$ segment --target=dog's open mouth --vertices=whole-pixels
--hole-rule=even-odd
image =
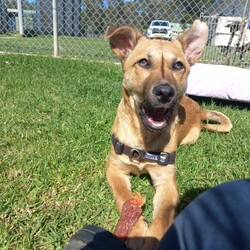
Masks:
[[[162,108],[154,108],[147,106],[140,105],[140,113],[142,121],[145,127],[151,131],[158,131],[162,130],[166,128],[168,124],[168,121],[171,115],[170,109]]]

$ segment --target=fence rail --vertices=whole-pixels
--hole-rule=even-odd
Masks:
[[[76,57],[106,61],[115,60],[108,48],[108,42],[103,39],[103,35],[107,26],[128,24],[136,27],[147,36],[147,30],[152,20],[166,20],[170,22],[173,39],[189,27],[192,22],[197,18],[201,18],[208,23],[209,29],[209,39],[206,50],[202,58],[202,62],[219,64],[234,65],[244,67],[250,67],[250,0],[167,0],[63,0],[1,0],[0,5],[0,53],[7,53],[37,54],[46,55],[52,55],[64,57]]]

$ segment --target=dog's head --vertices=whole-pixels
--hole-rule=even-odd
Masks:
[[[177,40],[172,42],[164,40],[151,40],[146,38],[137,30],[129,26],[113,27],[108,27],[105,36],[110,42],[111,49],[123,63],[124,80],[123,78],[124,99],[141,119],[145,127],[151,131],[160,131],[166,128],[169,124],[170,119],[173,113],[186,90],[187,82],[187,78],[190,71],[190,67],[199,59],[207,41],[208,33],[208,29],[206,24],[198,20],[196,20],[190,29],[180,36]]]

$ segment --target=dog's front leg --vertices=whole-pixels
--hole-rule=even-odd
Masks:
[[[152,223],[150,227],[146,233],[146,237],[144,247],[141,249],[146,250],[151,250],[156,249],[159,242],[162,238],[173,221],[176,207],[178,202],[178,191],[176,183],[175,166],[171,166],[163,167],[153,167],[149,169],[149,173],[152,179],[155,189],[155,194],[153,202],[154,211],[153,212],[153,219]]]
[[[109,184],[113,192],[117,205],[119,214],[121,214],[123,204],[132,197],[132,196],[129,171],[125,171],[124,167],[123,167],[115,161],[111,159],[109,159],[106,165],[106,176]]]
[[[108,160],[106,167],[106,173],[107,179],[112,190],[117,203],[119,214],[121,214],[123,204],[127,201],[133,196],[131,191],[130,176],[128,171],[125,171],[124,167],[123,167],[115,161],[111,159]],[[148,229],[147,224],[144,220],[143,216],[140,216],[140,217],[132,229],[128,236],[128,239],[126,243],[128,247],[134,250],[141,249],[143,245],[144,241],[143,236],[147,229]]]

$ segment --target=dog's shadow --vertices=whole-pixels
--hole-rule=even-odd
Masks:
[[[184,194],[180,194],[179,201],[178,205],[176,209],[176,215],[177,215],[188,205],[196,198],[200,195],[207,190],[211,188],[212,187],[207,186],[206,187],[202,187],[192,188],[185,191]],[[150,183],[151,187],[153,185],[152,181],[149,175],[145,174],[145,175],[143,174],[139,176],[133,175],[131,176],[135,177],[136,182],[141,181],[144,183]],[[152,192],[151,194],[152,196],[150,200],[149,198],[150,202],[152,198],[153,198],[154,192]],[[133,181],[135,182],[132,177],[132,187],[133,185]]]
[[[182,196],[181,194],[179,198],[179,203],[176,210],[176,215],[177,215],[183,211],[183,209],[187,206],[200,195],[206,191],[207,190],[211,188],[209,187],[201,187],[199,188],[193,188],[186,191],[185,192]]]
[[[184,194],[180,193],[179,198],[179,202],[176,209],[175,213],[175,217],[176,216],[183,211],[182,210],[198,197],[200,195],[206,191],[207,190],[211,188],[212,187],[206,186],[205,187],[201,187],[193,188],[187,190],[182,193]],[[132,177],[131,182],[133,188],[134,185],[132,184],[139,182],[143,184],[141,186],[145,188],[147,187],[147,183],[153,186],[152,180],[151,180],[150,176],[146,174],[143,174],[139,176],[133,175],[131,176],[135,179],[134,181]],[[146,206],[148,205],[150,208],[151,206],[151,200],[153,199],[154,193],[153,189],[152,192],[147,194],[148,196],[146,200]],[[151,215],[149,211],[147,214],[146,212],[146,217],[149,216],[149,217],[153,215],[152,214]],[[150,224],[150,218],[147,218],[147,220]],[[142,190],[134,189],[137,191],[144,191]]]

